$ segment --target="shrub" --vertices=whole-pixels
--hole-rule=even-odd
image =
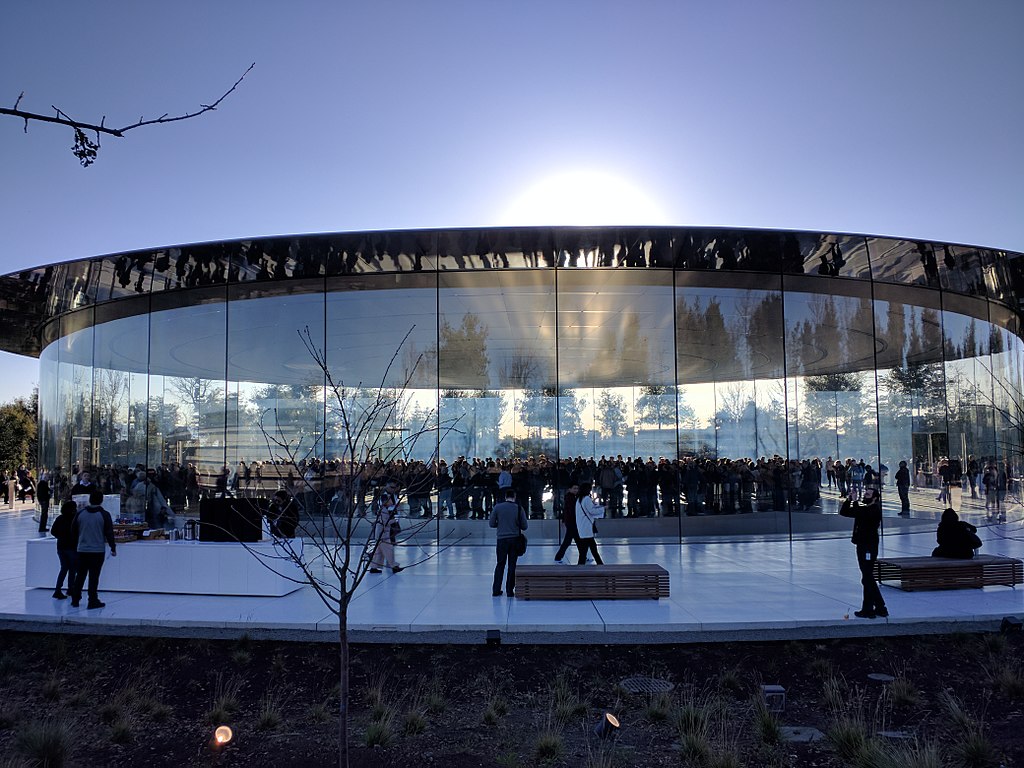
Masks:
[[[830,676],[823,679],[822,690],[823,700],[827,708],[833,713],[837,714],[844,711],[849,700],[849,692],[847,684],[844,678],[840,676]]]
[[[898,674],[890,685],[890,689],[893,703],[895,707],[902,709],[911,709],[919,705],[921,698],[916,686],[904,674]]]
[[[781,724],[778,717],[768,707],[763,699],[757,698],[754,702],[754,721],[760,741],[766,745],[773,746],[781,743]]]
[[[564,750],[564,742],[561,733],[556,729],[549,727],[540,733],[537,740],[534,751],[534,755],[538,762],[545,762],[554,761],[561,757]]]
[[[957,727],[964,733],[968,733],[975,730],[979,727],[978,721],[966,710],[962,701],[957,696],[947,689],[943,691],[940,696],[940,700],[953,725]]]
[[[742,696],[746,691],[746,687],[743,681],[743,678],[738,668],[732,668],[721,671],[718,677],[718,689],[724,693],[727,692],[737,696]]]
[[[35,764],[52,768],[59,768],[64,765],[71,755],[74,742],[74,736],[70,723],[64,719],[51,719],[29,723],[16,734],[15,744],[19,752]]]
[[[842,717],[835,720],[825,736],[842,761],[847,764],[852,764],[862,754],[868,741],[867,731],[863,723],[858,719],[847,717]]]
[[[314,722],[319,723],[325,722],[331,718],[331,711],[327,701],[325,700],[312,705],[309,710],[310,719]]]
[[[403,722],[403,732],[407,735],[414,735],[423,733],[427,727],[427,721],[421,709],[417,708],[413,708],[406,712]]]
[[[388,746],[393,740],[393,721],[394,717],[393,712],[389,710],[383,718],[373,721],[368,725],[364,738],[364,742],[366,746],[371,747],[377,746],[384,747]]]
[[[134,734],[133,724],[129,716],[121,716],[114,720],[110,725],[111,728],[110,737],[111,742],[118,744],[126,744],[132,741]]]
[[[215,680],[212,705],[207,718],[212,724],[226,723],[238,708],[238,695],[244,682],[239,678],[235,678],[225,681],[222,673],[218,673]]]
[[[261,698],[257,721],[257,727],[262,730],[272,730],[280,726],[283,720],[282,711],[282,703],[279,698],[273,690],[268,689]]]
[[[650,722],[662,722],[666,721],[669,715],[672,703],[671,697],[667,693],[662,692],[651,695],[644,713]]]
[[[504,698],[499,695],[496,695],[491,698],[483,715],[483,722],[488,725],[494,726],[498,723],[500,719],[506,715],[508,710],[508,705]]]
[[[994,689],[1011,700],[1024,699],[1024,676],[1022,676],[1020,663],[1014,662],[1000,665],[993,671],[989,671]]]
[[[950,749],[954,765],[964,768],[996,768],[1001,763],[999,753],[980,727],[967,731],[959,740],[953,743]]]
[[[711,744],[709,738],[705,733],[697,732],[689,732],[682,735],[680,740],[681,754],[687,761],[700,765],[705,764],[711,752]]]
[[[59,700],[61,689],[61,681],[55,674],[46,680],[42,686],[41,693],[44,699],[51,702]]]

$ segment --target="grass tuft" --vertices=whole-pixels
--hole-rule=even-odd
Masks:
[[[18,752],[29,760],[31,764],[53,768],[60,768],[66,764],[71,755],[74,744],[74,734],[69,721],[62,719],[51,719],[27,723],[16,735],[15,742]]]
[[[868,736],[866,728],[860,719],[844,716],[835,720],[826,735],[828,741],[844,764],[853,765],[864,751],[868,742]]]
[[[554,728],[548,727],[539,734],[534,749],[534,756],[538,762],[553,762],[559,759],[562,755],[564,751],[564,741],[560,732]]]
[[[386,714],[381,718],[370,722],[367,727],[364,737],[364,742],[367,747],[373,747],[377,746],[384,747],[388,746],[392,741],[394,736],[393,729],[394,714],[393,710],[388,710]]]
[[[668,718],[672,707],[672,699],[668,693],[660,692],[651,695],[645,709],[645,714],[648,720],[653,723],[665,722]]]
[[[774,746],[779,744],[782,738],[781,723],[777,715],[771,711],[763,699],[759,697],[754,699],[754,721],[758,736],[762,744],[769,746]]]
[[[491,726],[497,725],[501,718],[507,714],[508,706],[504,698],[499,695],[495,695],[490,700],[487,707],[484,712],[483,719],[484,724]]]
[[[110,725],[110,739],[112,743],[119,744],[128,744],[134,739],[134,727],[131,719],[128,715],[123,715],[114,720]]]
[[[242,678],[233,678],[225,681],[222,673],[218,672],[215,680],[212,705],[207,715],[207,719],[214,725],[229,722],[231,717],[237,710],[239,705],[238,696],[243,684]]]
[[[309,710],[309,716],[312,721],[316,723],[322,723],[328,721],[331,717],[331,709],[327,700],[325,700],[312,705]]]
[[[268,689],[261,698],[257,719],[257,727],[261,730],[273,730],[279,727],[283,721],[283,703],[281,697],[272,689]]]

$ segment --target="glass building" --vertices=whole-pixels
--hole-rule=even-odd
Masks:
[[[271,412],[282,434],[322,461],[349,456],[325,375],[306,347],[322,350],[332,380],[350,387],[388,386],[401,396],[399,420],[390,426],[397,444],[426,424],[440,427],[408,445],[407,460],[533,459],[547,465],[540,502],[547,520],[556,512],[560,483],[555,466],[569,458],[622,460],[622,486],[630,494],[628,458],[675,465],[677,487],[660,485],[652,517],[624,518],[614,533],[669,540],[695,535],[803,533],[849,527],[790,493],[765,505],[759,496],[772,478],[759,459],[786,466],[773,482],[794,484],[789,467],[852,458],[878,469],[888,490],[900,461],[907,461],[916,482],[930,482],[943,458],[967,465],[999,466],[1011,490],[1021,462],[1024,343],[1021,330],[1022,254],[972,246],[864,235],[735,229],[626,228],[507,228],[362,232],[276,237],[167,247],[63,262],[1,277],[4,350],[40,357],[39,465],[60,476],[85,467],[196,465],[203,479],[245,464],[278,483],[262,426]],[[701,516],[687,517],[686,466],[695,462],[712,475],[700,485]],[[683,496],[683,515],[662,497]],[[442,518],[429,535],[461,522]]]

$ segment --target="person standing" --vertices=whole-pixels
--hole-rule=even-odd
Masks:
[[[584,565],[588,553],[592,554],[596,565],[604,565],[598,551],[595,538],[596,531],[595,522],[603,513],[590,494],[592,489],[592,483],[582,483],[579,487],[579,496],[576,506],[576,521],[579,539],[579,556],[578,565]]]
[[[46,533],[48,525],[48,512],[52,496],[49,481],[49,474],[44,470],[40,475],[36,488],[36,497],[39,503],[40,509],[40,514],[39,533]]]
[[[89,496],[89,504],[77,514],[72,525],[72,536],[78,556],[78,569],[71,597],[73,607],[79,607],[83,589],[87,574],[89,580],[87,609],[101,608],[106,605],[98,599],[98,591],[100,574],[105,558],[105,546],[109,545],[112,557],[116,557],[116,543],[114,539],[112,517],[103,507],[103,492],[94,487]]]
[[[404,570],[395,559],[394,542],[392,538],[392,526],[398,523],[398,487],[396,481],[390,480],[385,483],[384,489],[380,492],[377,502],[377,512],[371,535],[371,541],[374,547],[373,555],[371,561],[370,573],[382,573],[382,567],[386,565],[396,574]]]
[[[514,597],[516,564],[518,559],[518,536],[529,527],[526,512],[516,501],[516,491],[508,487],[504,493],[504,500],[494,505],[489,517],[489,526],[496,529],[496,564],[492,586],[492,596],[497,597],[502,595],[502,579],[505,575],[505,591],[510,598]]]
[[[909,469],[906,461],[900,461],[899,468],[895,475],[895,480],[898,493],[901,503],[901,507],[900,516],[908,517],[910,514],[910,509],[909,490],[911,482]]]
[[[561,564],[570,543],[575,542],[579,552],[582,553],[582,545],[580,541],[577,527],[575,510],[579,491],[579,485],[573,481],[565,495],[563,506],[562,523],[565,527],[565,533],[558,550],[554,558],[555,562]]]
[[[56,540],[57,555],[59,559],[60,567],[53,598],[60,600],[66,599],[67,595],[63,591],[65,577],[67,576],[68,592],[73,594],[77,573],[77,554],[72,532],[72,525],[78,511],[76,502],[69,500],[62,504],[59,515],[54,522],[50,532]]]
[[[860,618],[888,617],[888,612],[873,573],[873,567],[878,555],[879,543],[879,531],[882,519],[882,514],[880,498],[874,489],[865,489],[862,501],[846,499],[839,510],[840,515],[855,519],[851,540],[856,546],[858,564],[862,577],[863,595],[861,611],[855,611],[854,615]]]

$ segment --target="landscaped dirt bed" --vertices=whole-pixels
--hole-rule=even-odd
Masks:
[[[1013,633],[792,642],[633,646],[355,646],[352,651],[351,765],[366,768],[505,766],[892,766],[1024,766],[1024,635]],[[0,766],[60,763],[85,766],[312,766],[337,764],[338,660],[336,645],[283,642],[149,639],[0,632]],[[622,722],[615,739],[598,740],[592,730],[604,712],[611,712]],[[762,685],[785,688],[785,709],[776,713],[763,703]],[[231,725],[235,739],[218,750],[210,746],[215,725]],[[790,727],[815,728],[825,736],[817,741],[788,741]],[[669,691],[633,693],[631,677],[647,678],[638,687]]]

